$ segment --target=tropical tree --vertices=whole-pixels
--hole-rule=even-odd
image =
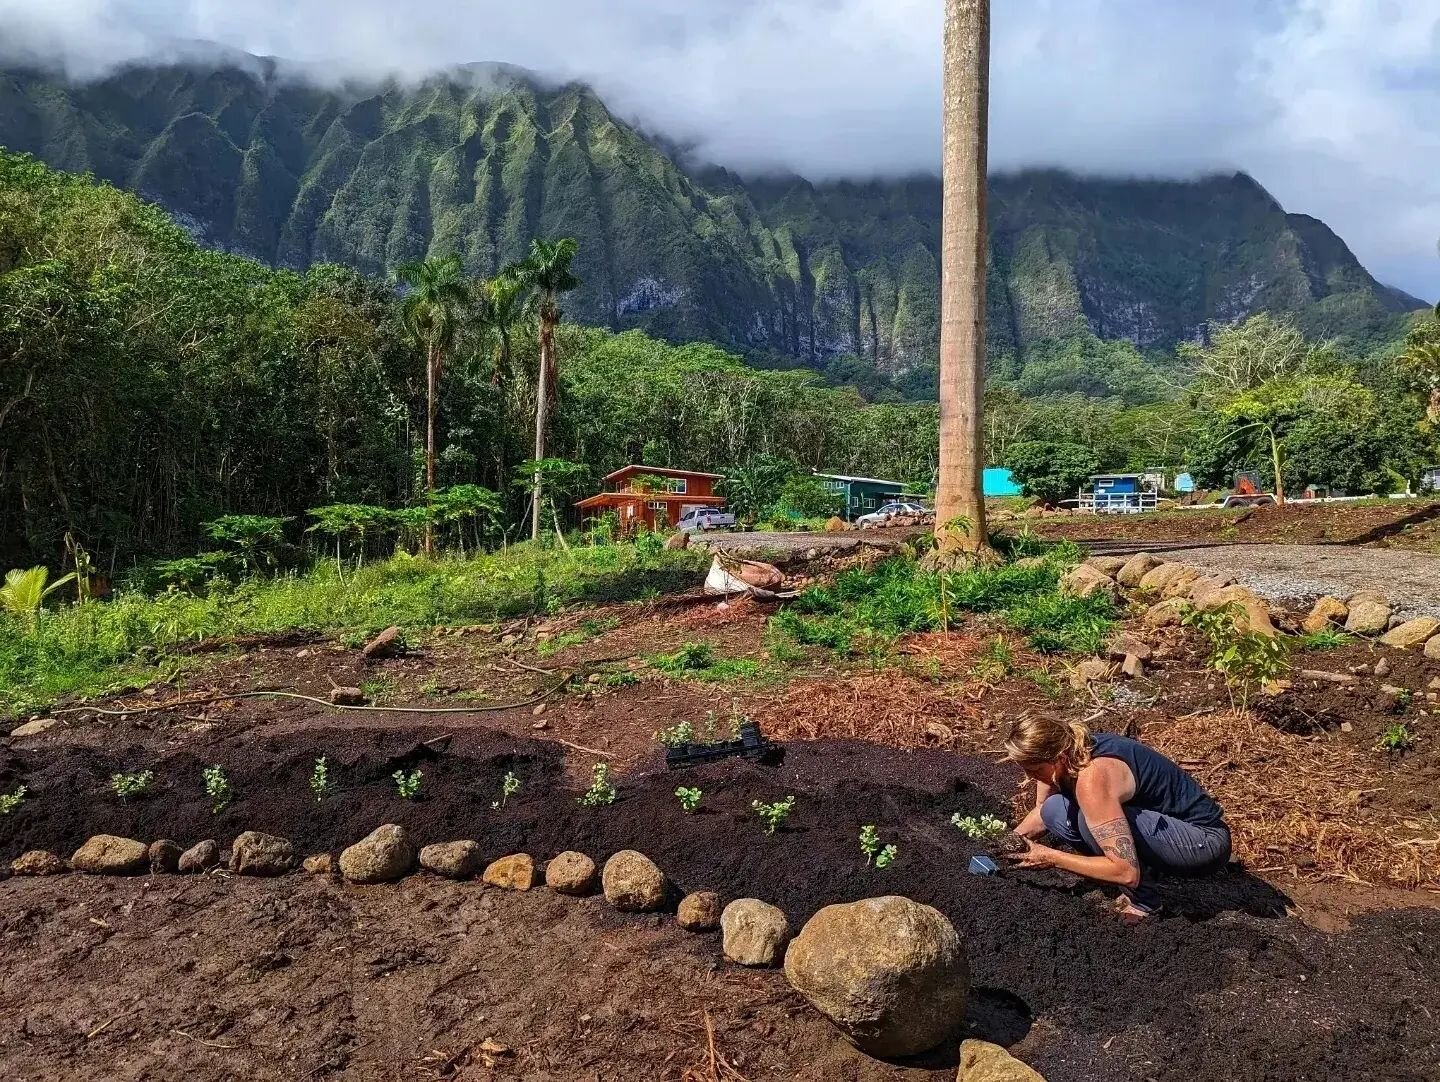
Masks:
[[[538,319],[539,347],[539,370],[537,381],[534,468],[532,483],[532,540],[539,541],[544,473],[538,464],[544,462],[547,416],[558,386],[555,350],[555,336],[562,317],[559,301],[563,295],[579,287],[581,282],[570,269],[578,250],[578,243],[572,238],[549,241],[533,239],[528,258],[508,270],[506,277],[513,279],[525,293],[533,295]]]
[[[986,357],[987,187],[990,31],[990,0],[946,0],[945,38],[941,333],[939,388],[940,412],[939,469],[936,502],[936,549],[928,559],[937,569],[998,558],[988,546],[983,496],[983,436],[981,426]]]
[[[436,487],[436,460],[435,429],[438,381],[446,359],[456,343],[470,300],[463,264],[458,254],[404,264],[395,271],[398,281],[408,289],[401,303],[402,318],[407,331],[415,344],[425,351],[427,402],[427,428],[425,461],[427,501],[432,500]],[[434,550],[433,524],[426,522],[424,551],[430,555]]]
[[[532,315],[533,294],[511,273],[503,273],[491,279],[477,282],[475,288],[474,305],[477,321],[483,329],[494,333],[496,349],[491,379],[493,384],[501,385],[513,376],[513,336],[516,329]]]
[[[32,628],[37,621],[42,605],[46,598],[75,578],[74,574],[68,574],[52,583],[49,582],[49,570],[42,565],[25,570],[17,569],[6,572],[4,583],[0,588],[0,611],[8,612]]]

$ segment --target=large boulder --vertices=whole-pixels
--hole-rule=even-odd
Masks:
[[[1391,614],[1391,607],[1388,601],[1378,595],[1366,593],[1353,596],[1349,602],[1349,611],[1344,630],[1352,634],[1367,636],[1374,636],[1382,634],[1388,630]]]
[[[404,643],[401,637],[400,629],[396,626],[391,626],[380,633],[363,647],[362,656],[367,659],[378,660],[397,656],[404,651]]]
[[[1343,626],[1349,617],[1349,608],[1345,602],[1333,597],[1326,596],[1318,599],[1302,623],[1303,630],[1308,633],[1316,633],[1335,626]]]
[[[774,966],[784,957],[785,949],[791,938],[791,932],[784,913],[776,907],[756,899],[739,899],[728,904],[721,914],[722,948],[725,957],[735,963],[748,966]]]
[[[1440,635],[1432,638],[1425,644],[1424,651],[1424,656],[1430,660],[1440,661]]]
[[[69,870],[69,866],[62,858],[51,852],[40,850],[32,850],[26,852],[11,862],[10,867],[11,873],[16,876],[45,876],[61,874]]]
[[[1180,598],[1184,599],[1188,598],[1193,583],[1202,577],[1200,571],[1187,565],[1182,565],[1182,570],[1170,579],[1161,591],[1162,599]]]
[[[146,872],[149,868],[149,847],[146,843],[131,839],[110,835],[98,835],[90,838],[74,853],[70,860],[71,866],[79,871],[92,874],[115,875],[131,875]]]
[[[231,846],[230,869],[240,875],[272,877],[282,875],[294,869],[298,863],[298,858],[291,842],[287,839],[255,831],[247,831],[238,836]]]
[[[956,1082],[1046,1082],[1042,1076],[998,1045],[975,1039],[969,1039],[962,1042],[960,1050],[960,1066]]]
[[[220,850],[217,842],[213,839],[207,839],[196,844],[182,853],[179,860],[178,869],[181,874],[197,874],[206,872],[220,863]]]
[[[533,857],[523,853],[503,857],[491,863],[484,870],[482,880],[485,884],[503,889],[525,892],[533,887],[536,877],[536,866]]]
[[[567,851],[559,854],[547,863],[545,870],[545,884],[552,890],[562,894],[577,896],[589,894],[593,891],[598,877],[598,870],[593,860],[587,855],[574,851]]]
[[[1185,575],[1190,569],[1184,564],[1172,562],[1166,562],[1160,564],[1149,571],[1140,579],[1137,585],[1143,591],[1162,595],[1172,582]]]
[[[1230,585],[1206,591],[1194,599],[1192,603],[1199,610],[1209,612],[1231,606],[1241,611],[1236,623],[1237,629],[1242,632],[1251,631],[1272,637],[1278,633],[1270,618],[1268,606],[1248,588],[1238,585]]]
[[[400,879],[411,871],[416,861],[416,851],[405,829],[397,824],[386,824],[378,828],[365,838],[342,851],[339,862],[341,875],[348,881],[363,884],[390,882]]]
[[[1089,564],[1080,564],[1061,577],[1060,584],[1062,591],[1075,597],[1086,598],[1101,595],[1114,599],[1119,597],[1119,589],[1112,578]]]
[[[1162,560],[1148,553],[1140,553],[1132,556],[1116,574],[1115,578],[1120,587],[1131,588],[1137,588],[1145,576],[1153,570],[1162,564]]]
[[[36,718],[19,725],[9,732],[9,736],[13,738],[21,738],[31,736],[41,735],[57,725],[59,721],[49,718]]]
[[[1099,571],[1106,576],[1113,579],[1128,561],[1128,557],[1112,556],[1094,556],[1084,561],[1084,565]]]
[[[718,895],[709,891],[699,891],[685,896],[680,903],[677,912],[677,921],[684,930],[699,933],[713,931],[720,926],[722,912]]]
[[[602,886],[605,897],[615,909],[628,912],[647,912],[661,909],[665,902],[667,883],[664,873],[647,857],[635,851],[619,851],[605,863],[602,875]]]
[[[948,1038],[963,1022],[969,990],[969,965],[960,936],[947,918],[936,909],[894,895],[823,908],[808,921],[786,952],[785,971],[789,983],[843,1031],[861,1050],[879,1057],[900,1057],[925,1052]]]
[[[1151,606],[1143,616],[1142,621],[1145,626],[1151,628],[1160,628],[1178,626],[1182,623],[1185,615],[1191,608],[1191,603],[1184,598],[1173,597]]]
[[[472,878],[480,868],[480,847],[472,839],[432,844],[421,848],[419,855],[420,866],[427,871],[448,878],[460,880]]]
[[[1380,638],[1381,645],[1399,649],[1407,649],[1424,645],[1440,631],[1440,620],[1427,616],[1408,620],[1393,628]]]

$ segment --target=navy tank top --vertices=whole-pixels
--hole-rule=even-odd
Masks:
[[[1114,734],[1098,733],[1092,736],[1092,758],[1114,758],[1126,763],[1135,779],[1135,794],[1126,804],[1144,810],[1148,809],[1197,826],[1213,826],[1222,823],[1223,813],[1219,806],[1190,774],[1169,758],[1138,741]]]

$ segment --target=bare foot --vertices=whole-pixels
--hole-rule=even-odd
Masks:
[[[1122,896],[1114,903],[1114,911],[1126,925],[1135,925],[1154,916],[1154,911],[1137,906],[1128,898]]]

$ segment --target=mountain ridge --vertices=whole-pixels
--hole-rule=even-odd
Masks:
[[[250,64],[133,65],[84,84],[31,68],[0,71],[0,143],[67,170],[89,172],[161,204],[205,243],[285,267],[337,261],[376,275],[424,255],[458,250],[473,273],[487,274],[521,255],[532,236],[570,234],[582,242],[578,270],[585,284],[569,304],[574,318],[616,329],[639,328],[669,339],[710,339],[771,363],[826,364],[853,354],[888,379],[933,369],[937,349],[940,186],[935,176],[814,183],[798,176],[747,177],[722,167],[688,162],[685,151],[624,121],[582,82],[551,83],[509,64],[474,64],[411,84],[351,80],[324,87],[304,80],[285,61],[252,56]],[[1180,180],[1081,177],[1061,170],[1038,169],[991,178],[991,359],[1002,371],[1019,372],[1035,349],[1087,334],[1159,351],[1260,310],[1291,315],[1310,333],[1371,340],[1389,337],[1419,301],[1374,279],[1323,221],[1287,211],[1247,173]]]

